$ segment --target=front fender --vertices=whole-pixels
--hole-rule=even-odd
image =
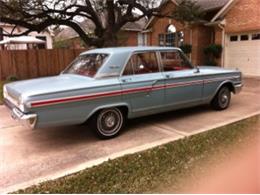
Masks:
[[[218,87],[215,91],[211,99],[211,100],[216,96],[219,91],[224,85],[228,85],[229,86],[231,91],[234,93],[235,93],[235,85],[232,80],[225,80],[227,81],[223,81]]]

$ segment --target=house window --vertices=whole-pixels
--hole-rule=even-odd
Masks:
[[[184,41],[184,32],[182,31],[178,32],[177,33],[176,28],[174,25],[170,25],[166,28],[166,32],[164,33],[159,34],[158,38],[158,42],[159,46],[165,46],[172,47],[177,46],[177,47],[182,45]]]
[[[230,40],[231,42],[235,42],[238,41],[238,36],[234,35],[236,36],[230,36]]]
[[[175,26],[171,24],[171,25],[168,26],[166,30],[167,34],[166,35],[166,44],[164,45],[169,46],[170,46],[172,47],[176,45],[176,28]]]
[[[145,33],[138,33],[138,46],[143,46],[147,45],[147,34]]]
[[[260,40],[260,33],[256,34],[252,34],[252,40]]]
[[[245,41],[249,40],[249,36],[247,35],[241,35],[240,39],[241,41]]]
[[[158,37],[159,41],[159,46],[164,46],[165,44],[165,35],[163,34],[159,34],[159,39]]]
[[[166,41],[165,45],[167,46],[171,46],[171,47],[175,46],[175,41],[176,43],[175,36],[177,34],[173,33],[168,33],[170,34],[166,34]]]

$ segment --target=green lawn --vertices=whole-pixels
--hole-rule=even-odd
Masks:
[[[252,132],[252,126],[258,122],[259,117],[255,117],[240,122],[216,129],[180,140],[158,147],[142,152],[122,157],[82,171],[59,179],[47,182],[16,192],[17,193],[103,193],[153,193],[153,190],[163,183],[167,183],[170,179],[174,186],[172,187],[178,189],[181,179],[186,175],[191,176],[191,171],[201,163],[205,161],[217,153],[229,155],[227,148],[231,147],[235,147]]]

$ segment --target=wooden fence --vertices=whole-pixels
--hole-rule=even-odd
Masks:
[[[55,75],[59,74],[63,70],[72,62],[75,57],[85,50],[75,49],[52,49],[50,50],[0,50],[0,80],[4,80],[10,76],[14,76],[20,79],[25,79],[41,77]]]

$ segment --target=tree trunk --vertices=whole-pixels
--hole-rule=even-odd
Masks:
[[[103,47],[114,47],[118,46],[118,40],[117,33],[115,32],[111,32],[112,31],[108,32],[105,32],[103,38],[103,43],[104,41]]]

